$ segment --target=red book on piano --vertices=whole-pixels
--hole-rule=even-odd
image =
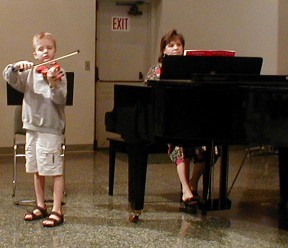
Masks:
[[[184,55],[189,56],[235,56],[235,51],[229,50],[185,50],[184,53]]]

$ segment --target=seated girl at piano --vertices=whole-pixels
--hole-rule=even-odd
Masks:
[[[198,188],[198,182],[205,169],[206,160],[205,158],[206,156],[205,147],[185,147],[173,146],[172,144],[168,144],[168,153],[171,159],[176,165],[178,175],[181,183],[182,189],[182,197],[181,201],[185,208],[191,206],[196,206],[200,198],[197,192]],[[165,34],[162,38],[160,44],[160,54],[158,60],[158,64],[150,68],[147,75],[145,79],[145,85],[148,80],[160,80],[161,67],[163,58],[166,55],[183,55],[184,51],[185,41],[183,35],[179,33],[174,29]],[[189,168],[191,160],[194,160],[195,165],[191,179],[189,179]]]

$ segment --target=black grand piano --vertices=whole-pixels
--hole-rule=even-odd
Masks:
[[[228,209],[232,206],[227,194],[229,159],[229,145],[238,145],[265,144],[272,145],[278,148],[279,164],[281,206],[286,208],[288,196],[288,77],[280,75],[260,75],[262,58],[244,57],[205,57],[169,56],[164,58],[160,81],[149,81],[147,86],[114,85],[114,108],[112,112],[107,112],[105,118],[106,130],[120,135],[127,144],[129,169],[129,201],[133,211],[131,220],[134,216],[138,217],[144,207],[145,188],[148,152],[148,148],[151,144],[160,145],[171,143],[178,145],[206,145],[211,150],[215,144],[222,147],[219,188],[218,198],[211,199],[209,180],[210,170],[213,164],[213,154],[210,158],[211,162],[205,174],[208,183],[203,187],[203,205],[206,210]],[[176,112],[178,117],[185,121],[178,122],[176,118]]]

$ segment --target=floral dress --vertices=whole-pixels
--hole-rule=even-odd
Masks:
[[[192,159],[194,159],[194,162],[204,162],[206,159],[206,148],[205,146],[199,147],[185,147],[175,146],[171,144],[168,144],[168,154],[171,160],[171,161],[177,165],[182,162],[188,162]],[[145,82],[146,85],[148,80],[158,80],[160,79],[161,69],[161,65],[160,63],[156,65],[151,67],[148,72],[144,82]],[[216,152],[216,147],[215,150]]]
[[[158,80],[160,79],[161,69],[161,65],[160,63],[155,66],[152,66],[149,70],[146,76],[145,80],[145,84],[146,84],[148,80]]]

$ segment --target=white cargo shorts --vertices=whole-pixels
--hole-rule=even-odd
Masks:
[[[38,172],[39,175],[44,176],[52,176],[63,175],[64,168],[63,165],[63,159],[61,155],[61,147],[63,143],[63,135],[57,135],[48,133],[44,133],[27,130],[26,135],[26,145],[25,149],[26,155],[26,172],[30,173],[34,173]]]

